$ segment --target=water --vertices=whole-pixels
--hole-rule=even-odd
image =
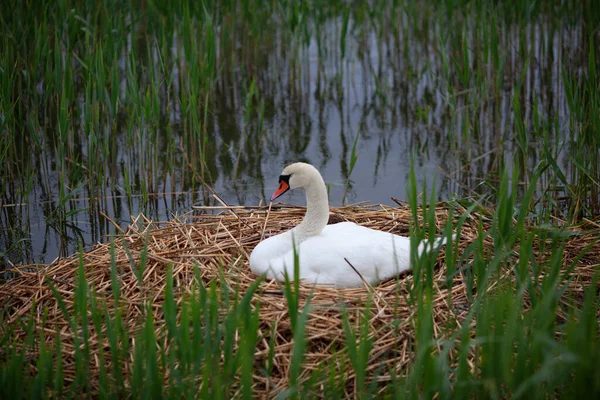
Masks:
[[[174,84],[162,86],[156,120],[136,125],[128,121],[131,108],[123,109],[117,121],[100,115],[98,138],[114,148],[112,159],[99,160],[101,173],[86,178],[85,160],[94,155],[91,140],[85,129],[86,93],[76,82],[77,105],[72,120],[72,146],[80,157],[63,162],[56,150],[56,105],[48,101],[41,126],[42,151],[23,155],[33,173],[13,182],[5,182],[0,210],[0,247],[5,265],[47,263],[76,251],[80,243],[87,248],[119,232],[115,224],[126,230],[133,217],[142,211],[148,219],[164,221],[191,210],[192,205],[216,204],[195,174],[206,168],[205,179],[227,204],[255,205],[268,198],[277,186],[277,178],[284,166],[293,161],[308,161],[319,169],[330,187],[330,205],[340,205],[349,182],[346,202],[368,202],[395,205],[391,198],[405,199],[410,166],[413,158],[419,182],[435,183],[439,199],[488,193],[502,165],[525,153],[522,169],[529,170],[540,160],[539,138],[528,133],[526,142],[517,133],[518,110],[528,132],[532,130],[534,103],[543,119],[552,121],[553,148],[561,166],[568,172],[569,113],[562,74],[563,69],[580,75],[587,62],[581,49],[582,23],[557,24],[543,18],[525,27],[502,25],[498,34],[501,68],[494,67],[493,54],[483,52],[481,25],[467,19],[456,41],[449,37],[448,27],[434,21],[415,21],[405,14],[398,32],[381,37],[374,28],[347,37],[344,58],[339,42],[342,20],[328,20],[306,46],[296,43],[288,46],[278,34],[258,54],[265,59],[254,63],[257,93],[248,120],[244,114],[248,79],[242,65],[223,72],[216,82],[213,106],[206,114],[207,151],[203,161],[182,115],[181,65],[186,67],[181,32],[174,33],[167,60],[151,42],[157,38],[148,37],[142,45],[153,49],[149,58],[139,60],[140,75],[167,69]],[[120,58],[119,99],[128,101],[127,53]],[[358,161],[350,176],[348,171],[353,143],[358,134]],[[302,193],[290,193],[279,200],[295,204],[305,204]],[[469,71],[460,71],[466,48]],[[73,196],[61,205],[61,188]],[[521,96],[519,108],[513,101],[515,92]],[[349,32],[360,30],[350,22]],[[466,72],[469,82],[460,81]],[[258,110],[263,103],[262,121]],[[137,46],[128,40],[128,49]]]

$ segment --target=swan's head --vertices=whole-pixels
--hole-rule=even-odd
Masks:
[[[272,195],[270,200],[272,201],[279,197],[288,191],[299,188],[304,188],[308,186],[316,179],[315,176],[320,177],[318,170],[310,164],[298,162],[289,165],[284,169],[279,177],[279,185],[277,189]]]

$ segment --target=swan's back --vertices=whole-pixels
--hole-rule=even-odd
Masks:
[[[410,268],[410,242],[408,238],[359,226],[350,221],[326,226],[320,234],[309,238],[300,244],[298,248],[300,267],[300,278],[310,282],[321,284],[332,284],[338,287],[355,287],[363,285],[362,280],[356,271],[368,282],[372,284],[396,275],[401,272]],[[293,251],[291,247],[291,237],[288,237],[290,251],[278,257],[272,257],[269,261],[271,268],[267,274],[269,278],[283,279],[283,271],[287,270],[293,280]],[[277,245],[281,246],[282,242],[278,241]]]

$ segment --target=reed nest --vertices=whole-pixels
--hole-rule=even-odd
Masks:
[[[299,223],[306,211],[303,207],[279,205],[269,209],[262,207],[230,207],[216,213],[203,210],[164,222],[151,222],[141,215],[115,239],[114,253],[121,282],[120,309],[132,338],[144,323],[145,305],[151,305],[158,337],[164,336],[165,322],[162,310],[168,265],[172,267],[176,301],[181,303],[194,285],[208,285],[213,281],[243,292],[258,279],[249,269],[248,257],[254,247],[262,238],[285,231]],[[310,371],[335,357],[337,365],[347,363],[339,372],[345,375],[347,395],[351,396],[354,389],[354,375],[345,354],[339,350],[345,347],[342,308],[346,309],[350,323],[357,328],[363,311],[367,307],[370,335],[374,339],[367,374],[383,384],[391,379],[390,370],[402,376],[413,358],[415,308],[409,301],[414,275],[409,272],[375,286],[353,289],[338,289],[300,284],[300,309],[310,296],[310,313],[305,327],[307,343],[302,379],[306,379]],[[8,323],[0,329],[13,325],[15,344],[24,341],[24,331],[18,327],[18,320],[33,315],[40,324],[43,313],[47,314],[44,328],[47,346],[52,346],[55,337],[60,336],[63,351],[64,373],[67,380],[75,375],[73,335],[48,282],[52,283],[62,297],[66,308],[72,311],[80,256],[74,255],[38,269],[20,268],[19,276],[0,286],[0,301],[5,309]],[[273,370],[268,380],[255,368],[253,392],[258,395],[270,396],[287,388],[293,340],[287,305],[281,283],[263,280],[252,300],[260,305],[259,341],[255,353],[255,365],[261,365],[269,354],[269,342],[275,343]],[[473,294],[464,282],[469,259],[448,284],[443,249],[436,262],[433,299],[434,336],[440,340],[448,337],[448,327],[461,325],[467,315]],[[333,209],[333,219],[352,221],[367,227],[402,235],[409,235],[410,208],[360,204]],[[583,293],[599,264],[600,245],[597,240],[597,225],[591,222],[576,228],[578,234],[567,240],[564,255],[565,269],[588,244],[591,249],[577,261],[570,284],[573,291]],[[87,280],[98,300],[113,305],[110,274],[111,244],[101,244],[82,254]],[[460,253],[478,237],[481,228],[489,232],[492,222],[491,213],[482,210],[468,214],[455,248]],[[449,215],[447,204],[436,205],[436,229],[441,233]],[[142,257],[148,258],[141,286],[131,264],[139,264]],[[89,343],[93,352],[100,346],[107,347],[92,329]],[[92,357],[92,388],[97,388],[98,358]],[[493,251],[493,243],[489,236],[484,241],[485,251]],[[508,264],[503,273],[508,280],[513,274]],[[201,282],[196,282],[195,265],[200,270]],[[126,375],[132,372],[126,362],[123,368]],[[536,257],[548,256],[536,250]],[[512,256],[516,262],[519,254],[516,250]],[[474,351],[469,361],[473,365]],[[467,210],[455,209],[458,214]],[[147,245],[147,256],[142,254]],[[457,356],[451,351],[450,358]]]

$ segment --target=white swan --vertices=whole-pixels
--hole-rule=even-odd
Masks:
[[[285,168],[279,178],[279,186],[270,199],[272,201],[291,189],[304,188],[308,207],[302,223],[290,230],[264,240],[255,247],[250,256],[250,266],[252,271],[259,275],[266,273],[268,279],[284,280],[284,273],[286,269],[290,280],[294,280],[294,242],[299,258],[299,275],[303,282],[333,285],[339,288],[359,287],[363,285],[361,277],[370,284],[392,277],[410,268],[410,238],[367,228],[349,222],[327,225],[329,214],[328,198],[325,184],[318,170],[310,164],[302,163],[294,163]],[[445,238],[437,238],[433,243],[433,248],[441,246],[445,243]],[[419,244],[418,249],[419,254],[423,251],[428,242]]]

